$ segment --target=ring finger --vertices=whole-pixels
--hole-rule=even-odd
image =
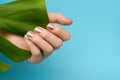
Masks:
[[[33,32],[31,31],[30,30],[27,34],[27,36],[30,40],[31,41],[39,48],[41,49],[44,57],[46,57],[50,55],[51,52],[52,54],[53,48],[48,42],[47,42],[39,36]]]

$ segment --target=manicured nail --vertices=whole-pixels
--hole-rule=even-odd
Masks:
[[[31,38],[35,35],[33,33],[29,31],[30,32],[27,32],[26,36],[29,38]]]
[[[50,24],[48,24],[47,27],[52,30],[54,29],[54,26]]]
[[[35,30],[36,32],[41,33],[43,31],[39,28],[35,28]]]
[[[24,37],[26,40],[30,40],[29,39],[26,34]]]

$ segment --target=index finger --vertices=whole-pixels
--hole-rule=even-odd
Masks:
[[[64,25],[68,25],[72,24],[72,20],[59,13],[48,13],[49,19],[50,22],[53,23],[58,23]]]

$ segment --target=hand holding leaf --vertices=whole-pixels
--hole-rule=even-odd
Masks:
[[[45,28],[48,23],[48,18],[45,6],[45,0],[17,0],[9,3],[3,4],[0,5],[0,30],[9,32],[23,36],[28,30],[33,30],[35,26],[39,26],[40,25],[44,27]],[[24,50],[16,46],[9,41],[1,34],[0,35],[0,51],[7,56],[7,57],[16,62],[20,62],[30,57],[31,55],[30,51]],[[2,62],[0,66],[0,68],[1,70],[3,66],[4,68],[5,66]]]
[[[40,26],[40,25],[44,27],[45,28],[48,23],[48,18],[45,6],[45,0],[18,0],[16,1],[0,5],[0,28],[1,30],[10,32],[16,34],[23,36],[28,30],[33,30],[35,26]],[[0,44],[3,46],[0,46],[0,51],[2,52],[8,57],[12,60],[16,62],[20,62],[26,59],[31,56],[31,53],[29,51],[21,49],[10,42],[1,34],[0,35]],[[6,49],[7,47],[7,51]]]
[[[40,14],[39,11],[39,9],[36,9],[35,5],[33,8],[32,6],[32,10],[30,6],[30,8],[28,8],[33,11],[32,12],[26,9],[24,10],[26,11],[23,11],[20,9],[19,8],[20,12],[22,11],[22,14],[18,12],[18,14],[13,13],[11,13],[16,15],[13,15],[9,17],[9,15],[6,19],[8,20],[2,21],[5,23],[4,27],[0,27],[2,32],[1,35],[1,41],[2,41],[1,44],[5,46],[2,49],[2,47],[0,48],[2,52],[6,52],[4,54],[8,56],[11,59],[16,62],[19,62],[24,60],[31,56],[32,57],[29,51],[26,50],[29,50],[25,47],[26,45],[25,43],[23,47],[22,45],[21,47],[21,44],[15,42],[17,42],[24,43],[24,40],[22,36],[29,30],[33,31],[33,30],[35,26],[39,26],[39,25],[45,28],[49,21],[48,20],[47,14],[45,10],[45,6],[43,9],[42,7],[42,12],[43,10],[44,14]],[[46,32],[47,31],[48,34],[46,35],[49,37],[42,37],[49,42],[51,46],[52,45],[51,47],[57,48],[61,46],[62,42],[62,40],[67,40],[71,37],[70,36],[69,32],[68,32],[61,28],[57,26],[53,25],[50,26],[54,26],[52,28],[54,27],[54,31],[53,29],[51,30],[48,29],[48,30],[49,31],[43,29],[43,32]],[[60,24],[67,25],[72,23],[70,19],[64,17],[63,15],[54,13],[49,13],[49,18],[50,22],[55,22]],[[10,46],[9,52],[15,52],[11,49],[15,49],[17,54],[11,53],[13,54],[8,54],[8,53],[5,49],[5,47],[9,48]],[[7,44],[2,44],[2,42],[5,42],[5,40]],[[27,11],[29,14],[29,16],[25,13]],[[9,40],[11,41],[15,44],[13,44],[7,40]],[[31,1],[33,0],[31,0],[27,0],[24,2]],[[12,30],[11,27],[15,29],[16,31]],[[6,39],[5,35],[7,35],[7,39]],[[40,17],[39,17],[40,15],[44,15]],[[16,26],[20,28],[17,29]],[[19,32],[17,34],[16,30],[17,31]],[[8,25],[10,26],[6,26],[6,24]],[[46,49],[48,48],[44,48],[42,49]],[[27,18],[24,17],[28,16]],[[30,2],[28,3],[32,4]],[[39,14],[36,14],[37,12]],[[43,33],[42,33],[43,35],[45,34]],[[49,45],[48,43],[47,47]],[[45,0],[40,0],[43,1]],[[59,31],[61,32],[56,32]],[[19,46],[19,48],[17,47],[18,46]],[[15,56],[10,56],[13,55]],[[34,13],[35,11],[36,13]],[[41,24],[40,22],[41,20]],[[14,36],[14,40],[13,38]],[[24,15],[26,16],[23,16]],[[4,28],[5,27],[7,28]],[[7,31],[9,32],[6,32]],[[15,35],[16,34],[18,35]],[[16,45],[17,44],[17,46]]]

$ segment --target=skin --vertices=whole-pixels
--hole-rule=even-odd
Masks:
[[[55,49],[60,48],[63,43],[63,41],[71,39],[70,38],[70,33],[62,28],[52,23],[57,23],[63,25],[68,25],[72,24],[72,20],[71,20],[68,18],[67,18],[61,14],[57,13],[48,13],[50,23],[48,24],[47,29],[43,29],[43,28],[39,26],[40,27],[36,27],[34,31],[28,31],[25,35],[24,37],[10,33],[2,31],[0,31],[3,35],[4,34],[5,37],[14,44],[19,47],[26,50],[30,50],[32,54],[32,56],[28,59],[30,62],[37,63],[41,62],[44,58],[48,57]],[[52,28],[51,28],[48,26],[52,26]],[[38,30],[41,32],[36,31]]]

